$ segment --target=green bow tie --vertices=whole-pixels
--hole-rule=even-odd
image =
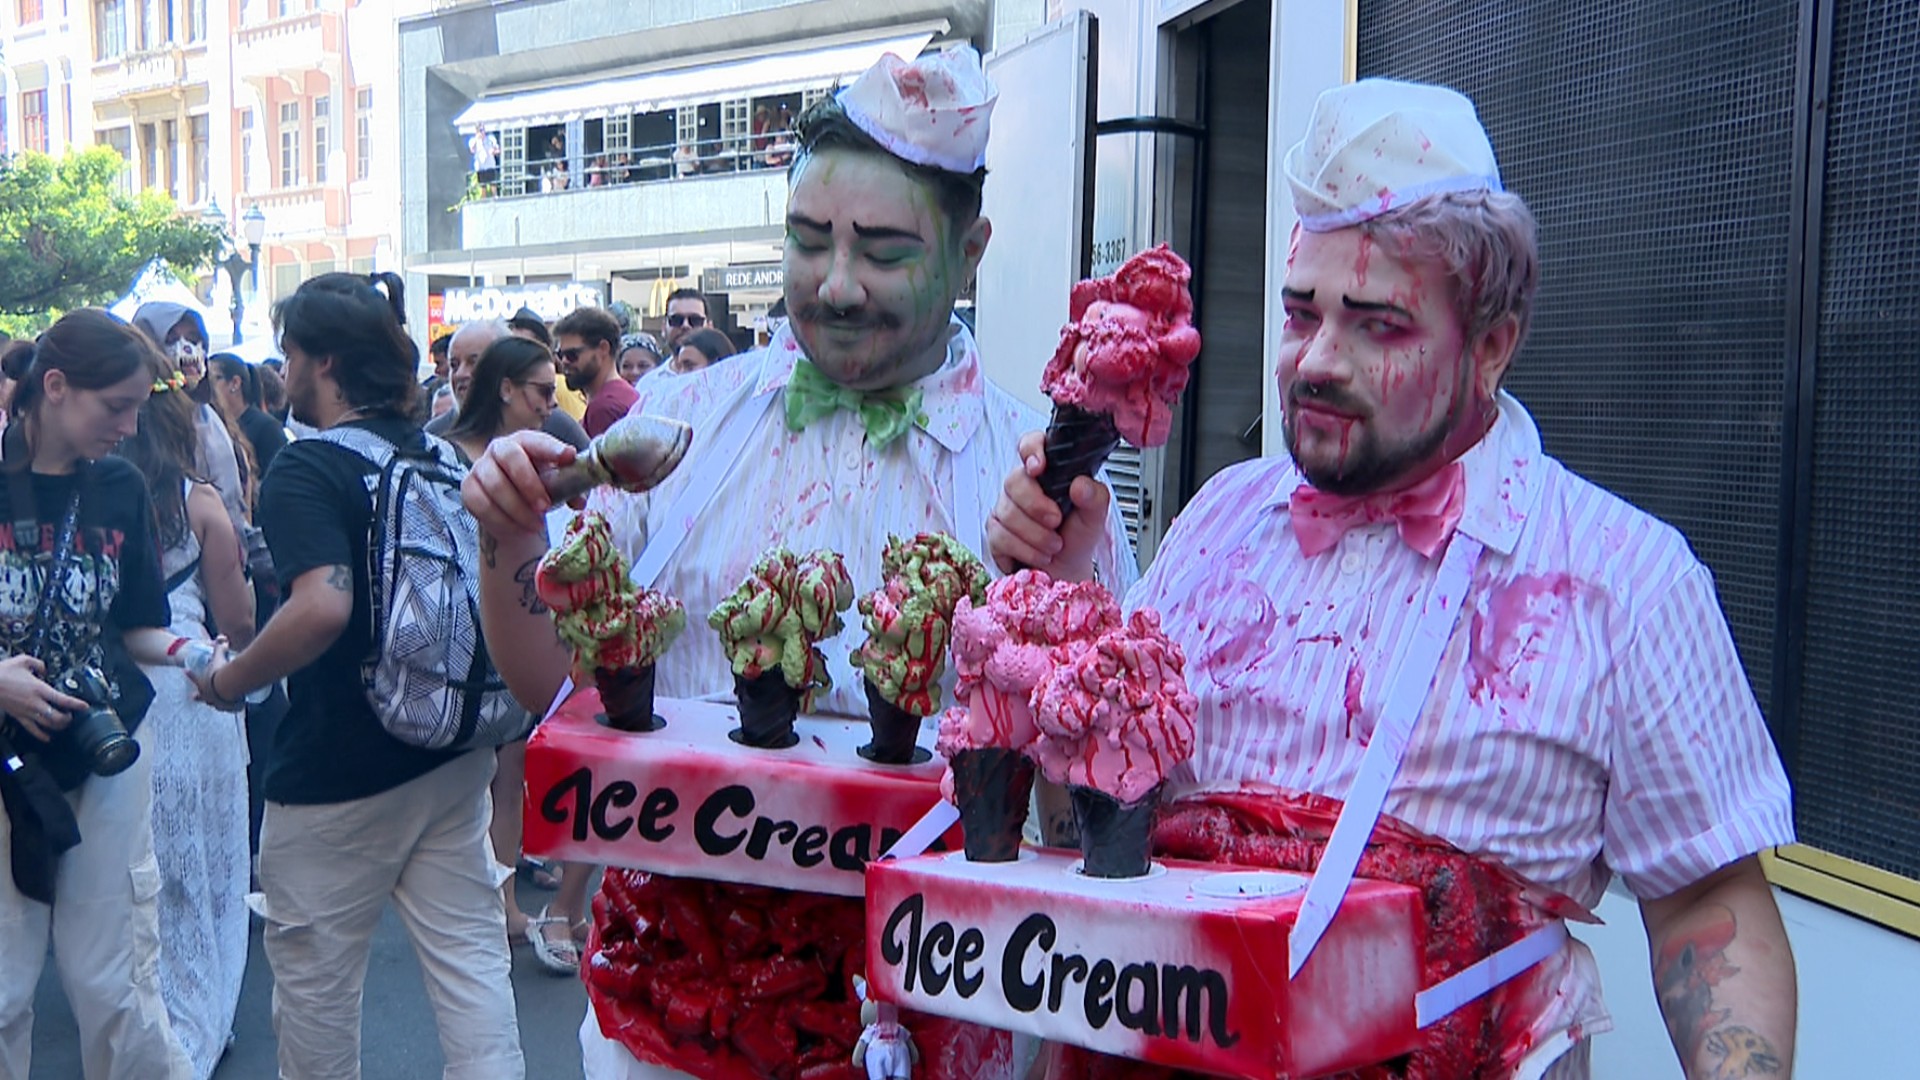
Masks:
[[[917,388],[899,388],[871,391],[856,390],[835,383],[809,361],[799,360],[786,388],[785,417],[788,429],[797,432],[840,409],[855,413],[861,420],[870,442],[882,450],[925,419],[921,411],[923,392]]]

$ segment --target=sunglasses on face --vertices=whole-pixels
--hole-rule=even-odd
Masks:
[[[707,318],[703,315],[671,314],[666,317],[668,325],[675,328],[686,326],[700,328],[706,326]]]
[[[557,384],[553,382],[522,382],[518,385],[534,390],[546,402],[555,402],[557,393]]]
[[[584,347],[571,347],[554,350],[556,357],[566,363],[571,363],[577,360],[586,351]]]

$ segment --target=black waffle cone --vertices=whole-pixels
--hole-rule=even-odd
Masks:
[[[655,714],[656,667],[649,665],[617,669],[595,668],[594,678],[608,726],[618,730],[633,732],[648,732],[664,727],[664,721]]]
[[[1046,465],[1038,480],[1039,485],[1064,513],[1071,512],[1070,490],[1073,479],[1080,476],[1093,476],[1108,459],[1121,439],[1110,415],[1091,412],[1074,405],[1055,403],[1044,443]]]
[[[960,811],[965,857],[973,862],[1009,862],[1017,858],[1035,776],[1035,764],[1022,753],[998,746],[957,752],[950,761],[955,801]]]
[[[1149,848],[1154,814],[1161,788],[1157,786],[1133,804],[1123,804],[1111,795],[1093,788],[1070,785],[1068,789],[1080,833],[1084,875],[1099,878],[1131,878],[1146,875],[1150,865]]]
[[[736,676],[735,681],[741,725],[734,734],[736,740],[745,745],[762,748],[781,749],[794,745],[798,740],[794,727],[802,696],[800,691],[788,685],[780,669],[776,667],[755,678]]]

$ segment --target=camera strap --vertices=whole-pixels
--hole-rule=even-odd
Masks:
[[[26,654],[44,660],[43,652],[52,621],[55,590],[71,565],[78,516],[86,483],[88,462],[76,462],[75,482],[64,513],[55,534],[52,562],[42,583],[35,615],[25,649]],[[16,551],[35,552],[40,549],[42,536],[29,468],[7,469],[14,521],[13,526]]]

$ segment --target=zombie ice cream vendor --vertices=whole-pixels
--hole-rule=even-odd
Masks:
[[[953,315],[954,300],[981,263],[992,229],[979,212],[992,90],[970,49],[904,62],[889,55],[840,94],[802,115],[786,213],[785,300],[791,319],[763,350],[729,360],[637,402],[634,410],[685,419],[697,432],[690,454],[670,481],[646,497],[611,497],[597,503],[633,564],[636,582],[679,598],[694,613],[709,612],[738,586],[761,554],[774,547],[838,552],[862,592],[881,585],[887,536],[945,532],[973,551],[984,550],[987,523],[1006,471],[1020,462],[1017,439],[1044,419],[985,378],[971,333]],[[513,575],[543,554],[545,497],[536,474],[566,455],[559,442],[531,435],[497,442],[474,467],[467,498],[495,548],[484,577],[487,638],[517,643],[497,656],[503,674],[522,701],[548,701],[565,676],[569,660],[542,613],[527,611]],[[657,691],[662,698],[730,698],[735,677],[716,631],[692,617],[684,637],[657,667]],[[847,660],[867,635],[857,619],[838,638],[821,643],[832,685],[812,706],[818,712],[864,718],[869,713],[862,677]],[[1103,505],[1100,535],[1089,547],[1105,581],[1122,589],[1137,575],[1117,519]],[[931,1068],[936,1051],[921,1038]]]
[[[1786,1076],[1791,1072],[1796,1008],[1792,955],[1756,852],[1794,839],[1788,785],[1736,653],[1709,574],[1674,529],[1578,477],[1543,452],[1533,419],[1500,385],[1526,333],[1539,268],[1533,219],[1520,197],[1502,189],[1494,154],[1469,100],[1446,88],[1369,80],[1326,92],[1284,165],[1300,220],[1277,301],[1286,309],[1277,373],[1288,456],[1236,465],[1212,479],[1178,518],[1128,605],[1156,607],[1188,658],[1188,681],[1200,699],[1195,754],[1179,780],[1189,788],[1255,783],[1357,803],[1363,775],[1384,770],[1384,813],[1591,907],[1617,873],[1639,899],[1650,937],[1655,992],[1687,1076]],[[1508,1042],[1511,1076],[1586,1077],[1589,1037],[1610,1028],[1592,955],[1570,940],[1535,969],[1544,991]],[[1007,480],[990,548],[1004,570],[1019,562],[1071,580],[1086,575],[1089,529],[1076,519],[1106,509],[1097,498],[1064,517],[1022,469]],[[1386,748],[1388,730],[1412,732],[1399,761]]]

